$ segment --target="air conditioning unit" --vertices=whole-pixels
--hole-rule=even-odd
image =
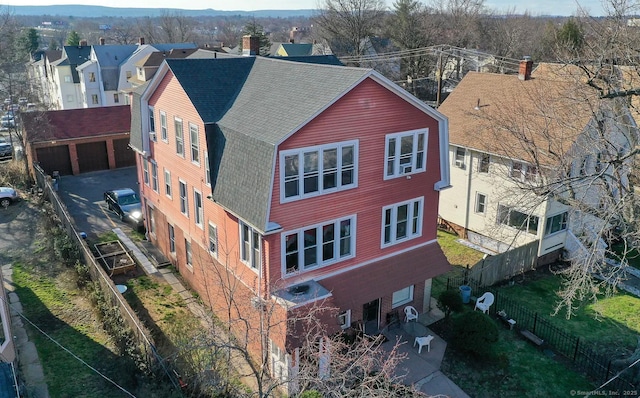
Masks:
[[[157,141],[157,137],[155,132],[149,132],[149,134],[150,140],[155,141]]]
[[[407,174],[411,172],[412,168],[412,166],[410,165],[403,165],[402,168],[402,174]]]
[[[464,168],[465,166],[463,160],[455,160],[455,166],[459,168]]]

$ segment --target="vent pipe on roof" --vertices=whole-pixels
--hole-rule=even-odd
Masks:
[[[530,56],[524,56],[519,65],[519,71],[518,78],[523,81],[530,80],[531,76],[533,61],[532,61]]]

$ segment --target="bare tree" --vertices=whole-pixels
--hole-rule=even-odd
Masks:
[[[365,46],[364,40],[368,37],[376,35],[379,31],[386,12],[386,6],[383,0],[325,0],[319,7],[318,13],[314,18],[316,24],[319,28],[319,35],[330,44],[334,53],[340,55],[360,56],[364,54]]]
[[[175,354],[176,358],[189,365],[188,381],[196,383],[198,389],[219,392],[238,397],[264,397],[279,396],[283,393],[293,394],[308,390],[315,390],[328,397],[416,396],[406,392],[415,390],[400,384],[401,376],[396,373],[396,365],[404,358],[398,351],[399,342],[387,348],[380,347],[381,338],[369,338],[360,333],[350,341],[345,335],[327,329],[326,319],[336,320],[337,310],[322,299],[295,309],[277,294],[287,285],[278,283],[268,284],[255,272],[238,260],[238,248],[230,244],[215,232],[202,242],[206,249],[194,243],[194,271],[198,276],[195,280],[201,299],[213,310],[206,325],[207,332],[194,338],[185,331],[186,337]],[[242,390],[234,380],[240,380],[248,389]]]

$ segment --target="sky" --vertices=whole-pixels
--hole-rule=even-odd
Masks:
[[[0,0],[0,5],[51,5],[70,4],[99,5],[113,7],[162,8],[197,9],[234,10],[248,11],[278,9],[283,10],[306,9],[316,9],[320,0],[191,0],[183,2],[174,0],[138,0],[134,1],[128,0]],[[530,3],[514,0],[485,0],[485,4],[488,8],[499,11],[514,11],[519,14],[528,11],[532,16],[543,15],[560,15],[564,16],[575,15],[579,5],[594,17],[604,15],[602,2],[608,0],[534,0]],[[393,5],[393,0],[386,0],[389,5]]]

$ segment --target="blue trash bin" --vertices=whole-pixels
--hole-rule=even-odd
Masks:
[[[463,304],[467,304],[470,302],[471,290],[470,286],[466,285],[463,285],[459,287],[461,293],[462,299]]]

